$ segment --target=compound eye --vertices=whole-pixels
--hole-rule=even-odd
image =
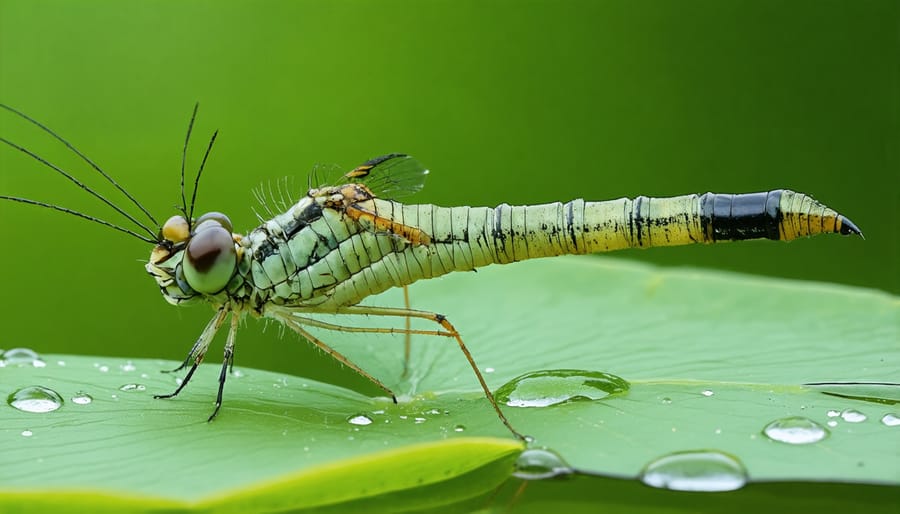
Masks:
[[[169,218],[165,223],[162,228],[161,234],[164,239],[173,243],[180,243],[186,241],[190,235],[190,226],[184,217],[179,215],[176,215]]]
[[[196,232],[187,243],[183,265],[184,277],[193,290],[203,293],[212,294],[220,291],[226,287],[236,269],[237,258],[232,233],[224,227],[215,222],[207,221],[204,228]]]
[[[210,212],[204,214],[197,219],[194,225],[195,229],[194,228],[195,233],[203,229],[202,227],[213,226],[206,222],[214,222],[214,224],[222,227],[231,232],[233,231],[233,227],[231,221],[225,214],[218,212]]]

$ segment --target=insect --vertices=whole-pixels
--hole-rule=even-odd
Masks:
[[[492,264],[502,264],[533,258],[640,248],[754,239],[788,240],[825,233],[863,236],[859,229],[848,219],[806,195],[787,190],[745,194],[696,194],[667,198],[636,197],[596,202],[580,200],[526,206],[466,207],[403,204],[391,199],[420,190],[429,170],[406,154],[390,154],[372,159],[344,174],[335,186],[312,187],[292,205],[247,234],[235,233],[228,216],[214,211],[193,217],[199,182],[217,134],[211,137],[195,178],[189,203],[185,194],[185,160],[197,109],[192,113],[182,153],[180,211],[161,225],[137,200],[83,153],[43,124],[2,103],[2,108],[34,125],[63,144],[126,196],[150,222],[142,222],[56,165],[1,136],[0,141],[24,153],[89,192],[135,226],[127,228],[87,214],[37,200],[8,196],[0,198],[64,212],[112,228],[153,246],[145,268],[157,284],[164,298],[173,305],[209,303],[216,311],[177,370],[189,369],[176,391],[156,398],[173,398],[183,390],[202,361],[217,331],[229,322],[215,406],[210,421],[219,413],[228,368],[232,365],[238,324],[243,316],[274,319],[368,379],[397,401],[392,389],[309,332],[309,328],[348,332],[404,334],[407,338],[412,334],[445,337],[455,340],[501,422],[518,438],[524,438],[505,417],[456,328],[441,314],[405,308],[362,305],[366,297],[454,271],[465,271]],[[406,328],[369,328],[344,326],[313,319],[310,314],[339,314],[405,318]],[[410,329],[410,318],[426,319],[436,324],[435,330]]]

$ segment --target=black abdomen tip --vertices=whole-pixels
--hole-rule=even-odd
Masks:
[[[851,221],[842,214],[839,218],[841,225],[840,230],[840,234],[845,235],[857,235],[864,238],[864,236],[860,229]]]

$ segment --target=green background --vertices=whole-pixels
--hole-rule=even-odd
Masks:
[[[317,162],[351,167],[370,157],[396,151],[413,154],[433,170],[426,187],[414,200],[445,205],[493,205],[697,192],[740,192],[785,188],[807,192],[850,217],[866,233],[866,240],[825,237],[785,245],[768,242],[623,252],[617,255],[675,266],[713,267],[767,275],[854,284],[897,292],[898,128],[898,4],[894,1],[511,1],[157,2],[0,0],[0,99],[50,125],[121,180],[161,220],[174,213],[184,132],[193,102],[202,104],[189,161],[195,167],[210,132],[221,129],[200,193],[198,209],[227,211],[237,228],[255,227],[253,187],[285,177],[296,177],[296,191],[306,188],[306,174]],[[0,347],[27,346],[46,352],[181,358],[211,314],[206,308],[176,309],[164,303],[141,267],[151,248],[135,240],[57,213],[6,203],[0,205],[3,334]],[[238,363],[348,385],[369,394],[375,390],[309,347],[251,320],[238,336]],[[0,193],[49,201],[116,220],[102,205],[18,152],[0,148]],[[100,185],[88,168],[44,134],[6,113],[0,113],[0,133]],[[413,306],[453,314],[454,297],[441,305],[417,305],[413,286]]]

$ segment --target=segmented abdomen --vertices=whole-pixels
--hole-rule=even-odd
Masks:
[[[295,216],[281,215],[266,224],[268,235],[255,247],[252,269],[253,282],[272,302],[325,310],[356,303],[371,294],[454,271],[466,271],[494,263],[507,263],[533,258],[685,244],[763,238],[786,240],[823,233],[860,234],[849,220],[806,195],[783,189],[769,192],[734,195],[709,193],[666,198],[636,197],[597,202],[574,201],[531,206],[465,207],[444,208],[432,205],[406,205],[380,198],[360,203],[361,207],[402,225],[418,229],[430,236],[429,244],[415,244],[394,233],[386,233],[338,211],[327,209],[316,211],[318,217],[310,215],[315,206],[304,207],[307,220],[298,227]]]

